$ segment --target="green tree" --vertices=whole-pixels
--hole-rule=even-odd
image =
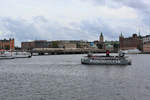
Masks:
[[[57,41],[53,41],[52,44],[53,49],[54,48],[58,48],[58,42]]]

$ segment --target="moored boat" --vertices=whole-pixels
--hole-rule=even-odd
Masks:
[[[32,56],[32,54],[28,52],[12,52],[12,56],[15,58],[31,58]]]
[[[11,52],[13,51],[8,51],[4,50],[2,51],[1,49],[0,54],[0,59],[8,59],[21,58],[31,58],[32,56],[33,55],[29,52],[21,52],[15,51]]]
[[[3,59],[14,59],[14,57],[10,56],[0,56],[1,61]]]
[[[142,52],[138,49],[130,49],[128,50],[120,50],[123,52],[127,54],[140,54]]]
[[[14,58],[9,52],[2,50],[0,52],[0,59],[14,59]]]

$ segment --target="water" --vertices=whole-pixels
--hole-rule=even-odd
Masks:
[[[50,56],[35,56],[30,59],[22,59],[4,60],[0,60],[0,100],[150,100],[150,59],[149,61],[150,55],[129,55],[132,60],[132,66],[110,66],[88,65],[80,65],[80,58],[84,55],[52,55]]]

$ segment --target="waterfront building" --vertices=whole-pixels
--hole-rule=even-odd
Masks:
[[[143,52],[146,53],[150,53],[150,43],[144,43],[143,46]]]
[[[142,37],[143,43],[150,43],[150,35],[147,35]]]
[[[70,48],[74,49],[77,48],[77,44],[76,43],[64,42],[59,42],[58,44],[58,48],[63,48],[67,49]]]
[[[21,48],[24,50],[32,50],[34,48],[48,48],[49,42],[48,42],[45,40],[35,40],[37,41],[26,42],[22,42],[21,44]]]
[[[142,50],[142,37],[141,36],[137,36],[137,34],[133,34],[132,37],[128,37],[126,38],[121,34],[119,38],[120,46],[120,50],[126,50],[133,49],[137,49]]]
[[[22,42],[21,45],[21,49],[25,50],[29,50],[33,49],[34,45],[33,47],[33,42]]]
[[[118,52],[119,48],[119,41],[106,41],[104,42],[105,44],[105,49],[113,52]]]
[[[81,41],[77,43],[77,48],[82,48],[82,49],[86,48],[90,48],[90,43],[86,41]]]
[[[142,37],[143,43],[143,48],[142,48],[144,53],[150,53],[150,35],[147,35]]]
[[[89,42],[90,48],[96,48],[97,50],[97,45],[93,42]]]
[[[13,39],[10,38],[9,40],[5,39],[4,40],[0,40],[0,49],[9,50],[14,50],[15,48],[14,43],[14,39],[12,38]]]
[[[90,43],[88,41],[78,40],[62,40],[58,41],[52,41],[56,43],[54,44],[57,44],[57,47],[60,48],[90,48]]]
[[[104,51],[105,48],[104,37],[102,32],[101,32],[99,37],[99,41],[94,41],[95,45],[96,44],[99,49],[103,49]]]
[[[22,42],[21,44],[21,48],[24,50],[31,50],[35,48],[81,48],[84,46],[81,44],[85,43],[87,46],[87,42],[83,41],[68,40],[64,40],[54,41],[38,40],[39,41],[35,40],[37,41],[26,42]]]

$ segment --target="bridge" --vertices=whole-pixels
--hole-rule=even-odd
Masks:
[[[94,53],[103,53],[106,51],[102,49],[90,48],[83,49],[81,48],[35,48],[29,52],[33,53],[31,54],[37,53],[35,54],[42,55],[46,55],[44,54],[52,55],[67,54],[83,54],[91,52]]]

